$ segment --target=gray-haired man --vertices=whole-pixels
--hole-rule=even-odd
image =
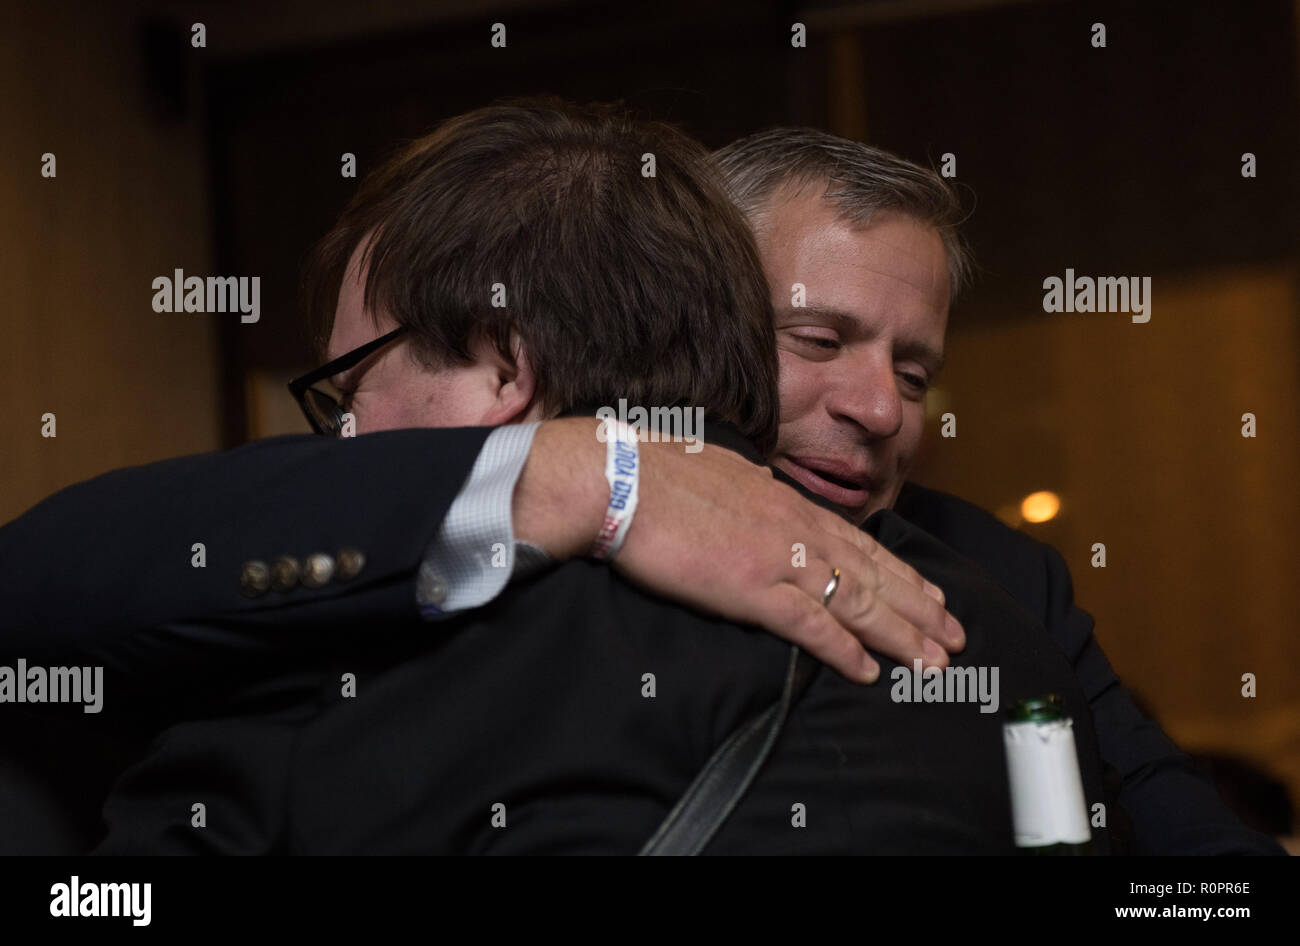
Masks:
[[[751,222],[771,289],[780,363],[781,424],[772,465],[859,524],[879,509],[891,508],[976,562],[1033,613],[1072,663],[1093,714],[1103,757],[1122,781],[1117,800],[1132,819],[1134,853],[1282,853],[1270,839],[1246,828],[1158,726],[1138,711],[1093,636],[1093,619],[1074,605],[1071,579],[1061,555],[963,500],[905,482],[924,431],[924,395],[942,367],[949,303],[969,274],[969,256],[955,228],[961,206],[939,176],[885,152],[812,129],[776,129],[744,138],[715,153],[729,191]],[[675,545],[683,575],[727,568],[745,576],[756,596],[780,574],[775,558],[786,549],[752,544],[744,524],[685,502],[675,522],[668,516],[630,531],[621,568],[654,572],[637,557],[667,554],[667,533],[700,537],[698,550]],[[819,631],[788,635],[850,676],[873,664],[853,637]],[[535,529],[528,507],[546,459],[533,456],[527,465],[515,505],[520,534],[563,547],[564,524],[550,518],[551,533]],[[729,589],[725,574],[719,585],[661,583],[656,588],[666,595],[703,604],[726,614],[747,591]],[[603,502],[598,476],[570,479],[565,507],[575,510]],[[568,465],[584,450],[584,432],[565,434]],[[708,476],[698,471],[696,491],[707,491]],[[690,462],[663,457],[685,473]],[[757,523],[766,511],[760,505],[749,510]],[[716,558],[724,541],[734,542],[721,559]]]
[[[1068,572],[1058,553],[1014,531],[967,503],[905,483],[921,433],[924,393],[940,368],[949,302],[968,266],[953,227],[958,207],[940,178],[893,156],[812,130],[782,130],[743,139],[717,155],[734,198],[750,217],[772,292],[781,365],[781,423],[773,465],[857,524],[890,506],[979,563],[1037,617],[1072,664],[1093,712],[1103,755],[1124,777],[1120,802],[1134,815],[1137,851],[1157,853],[1278,852],[1268,840],[1242,827],[1161,731],[1137,712],[1093,639],[1091,618],[1073,606]],[[965,645],[961,627],[918,590],[922,579],[865,534],[811,506],[762,470],[713,445],[689,454],[678,443],[644,443],[639,506],[613,566],[650,590],[742,623],[755,624],[802,645],[853,681],[874,682],[881,668],[865,648],[907,667],[916,656],[938,667]],[[605,448],[590,417],[542,422],[531,440],[494,435],[446,516],[439,535],[421,562],[417,594],[426,616],[471,608],[493,599],[511,575],[493,551],[528,542],[560,560],[587,553],[601,528],[611,491],[604,474]],[[365,405],[393,403],[419,366],[390,346],[350,369],[349,390],[358,434],[394,427]],[[827,607],[820,602],[833,568],[842,570],[837,592]],[[795,305],[795,283],[803,287],[802,305]],[[321,466],[336,458],[319,450]]]

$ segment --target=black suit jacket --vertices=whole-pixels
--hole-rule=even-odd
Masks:
[[[1154,723],[1139,711],[1107,659],[1094,634],[1094,619],[1074,604],[1072,580],[1063,557],[1052,547],[1006,525],[981,508],[951,495],[910,483],[905,485],[894,507],[898,513],[980,566],[993,580],[1011,594],[1042,623],[1067,658],[1092,710],[1103,758],[1116,769],[1123,782],[1117,799],[1131,821],[1133,854],[1285,854],[1273,839],[1247,828],[1223,802],[1212,784]]]
[[[334,641],[323,663],[318,645],[302,652],[292,675],[278,669],[259,686],[238,694],[233,715],[178,724],[146,760],[128,773],[106,808],[110,831],[101,853],[204,851],[232,853],[633,853],[644,843],[718,745],[735,729],[778,696],[788,656],[787,647],[769,635],[714,620],[640,592],[608,569],[582,560],[508,588],[492,605],[439,625],[372,624],[368,637]],[[1030,614],[974,566],[889,510],[873,516],[867,527],[881,542],[943,587],[970,640],[956,664],[997,670],[999,706],[983,712],[979,703],[898,703],[887,660],[884,680],[873,687],[854,686],[824,667],[796,708],[769,765],[709,850],[718,853],[1010,853],[1014,851],[1000,709],[1018,697],[1058,692],[1073,720],[1088,804],[1103,802],[1101,767],[1090,711],[1064,655]],[[205,826],[192,825],[194,804],[204,805]],[[1098,828],[1094,842],[1108,852],[1108,833]],[[355,696],[345,692],[345,673],[356,678]],[[712,441],[733,439],[715,428]]]
[[[488,428],[385,431],[343,441],[308,435],[268,438],[238,448],[117,470],[61,490],[0,528],[0,663],[104,666],[104,710],[87,716],[79,708],[0,704],[0,853],[80,853],[103,834],[100,812],[106,790],[163,725],[212,709],[214,700],[258,681],[275,663],[289,663],[295,649],[334,633],[365,635],[371,623],[417,616],[413,574],[476,458]],[[240,589],[243,562],[335,552],[342,546],[363,552],[366,565],[354,580],[248,598]],[[203,543],[206,565],[194,568],[194,543]]]
[[[156,707],[158,690],[178,700],[216,680],[223,686],[248,667],[294,651],[308,639],[339,633],[364,633],[367,621],[386,622],[417,616],[413,576],[491,429],[399,429],[340,440],[309,435],[269,438],[229,451],[191,456],[114,471],[60,491],[0,529],[0,661],[26,657],[32,663],[67,659],[105,666],[109,708],[148,699]],[[240,589],[241,568],[246,561],[336,553],[343,546],[362,551],[366,562],[355,579],[249,597]],[[203,543],[206,565],[194,568],[194,543]]]
[[[414,577],[420,558],[475,458],[486,429],[389,431],[340,442],[305,436],[272,438],[231,451],[117,471],[62,491],[0,529],[0,620],[0,662],[19,658],[107,665],[107,707],[98,724],[116,726],[123,706],[134,701],[172,718],[215,692],[235,693],[260,712],[260,723],[248,732],[247,753],[277,752],[293,742],[301,723],[337,698],[338,682],[321,675],[295,679],[294,651],[313,642],[343,647],[393,620],[414,616]],[[989,568],[997,582],[1041,622],[1072,663],[1096,709],[1100,745],[1126,774],[1125,789],[1146,852],[1280,850],[1239,823],[1162,735],[1104,681],[1109,669],[1091,637],[1091,621],[1070,602],[1068,574],[1056,554],[961,501],[907,488],[898,509]],[[358,547],[369,557],[365,573],[352,583],[246,599],[238,590],[238,569],[243,560],[332,550],[341,544]],[[3,742],[29,750],[9,765],[66,769],[86,757],[65,749],[87,721],[79,718],[55,750],[34,737]],[[36,824],[29,811],[43,800],[14,794],[12,780],[0,802],[17,815],[3,820],[9,826]],[[48,833],[36,838],[0,837],[7,849],[61,849]],[[0,707],[0,728],[29,737],[36,731],[30,721]],[[208,546],[208,568],[190,569],[190,547],[199,540]],[[267,669],[279,667],[279,687],[266,685]],[[211,722],[214,731],[229,732],[235,723]],[[228,777],[238,781],[236,746]],[[314,686],[318,706],[302,697]]]

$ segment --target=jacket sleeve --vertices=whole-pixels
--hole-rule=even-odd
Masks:
[[[1142,714],[1112,668],[1095,637],[1093,617],[1074,605],[1072,581],[1065,561],[1056,550],[1043,544],[1047,591],[1046,627],[1066,651],[1091,707],[1102,756],[1123,778],[1118,801],[1132,820],[1134,854],[1166,855],[1243,854],[1285,854],[1273,839],[1244,825],[1220,798],[1209,779],[1197,771],[1189,757],[1179,750],[1156,723]]]
[[[364,633],[368,625],[419,617],[414,585],[419,564],[491,429],[485,428],[391,430],[338,441],[305,434],[270,438],[229,451],[181,458],[115,471],[59,491],[0,529],[0,664],[20,659],[103,666],[106,678],[122,681],[183,679],[200,670],[218,671],[224,660],[262,654],[281,655],[340,633]],[[314,552],[337,558],[342,548],[360,552],[364,562],[355,576],[343,581],[339,572],[321,586],[248,593],[240,586],[244,563],[291,556],[301,563]]]

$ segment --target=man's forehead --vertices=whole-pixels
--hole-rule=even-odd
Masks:
[[[917,291],[947,297],[948,287],[948,260],[942,238],[934,227],[898,210],[876,211],[865,225],[846,219],[842,211],[823,196],[806,190],[773,202],[764,218],[760,241],[781,258],[773,261],[824,273],[834,270],[836,277],[847,278],[854,272],[871,273],[905,283]]]
[[[899,212],[884,212],[875,216],[868,226],[853,226],[823,197],[805,192],[771,207],[758,241],[771,280],[777,312],[786,317],[801,315],[845,331],[878,331],[886,322],[904,330],[916,342],[941,357],[949,299],[949,281],[946,250],[936,229]],[[803,286],[802,308],[793,303],[797,283]]]

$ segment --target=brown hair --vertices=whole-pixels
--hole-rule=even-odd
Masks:
[[[619,396],[642,406],[699,406],[716,419],[733,423],[765,453],[775,444],[778,417],[777,366],[768,289],[749,226],[728,198],[706,149],[669,125],[635,120],[618,106],[578,106],[551,98],[522,100],[482,108],[449,120],[432,133],[411,143],[365,179],[332,231],[317,245],[305,271],[303,296],[317,349],[329,340],[341,278],[354,249],[370,236],[365,304],[371,314],[382,307],[411,332],[414,356],[426,366],[469,363],[473,342],[487,337],[508,360],[511,328],[518,331],[537,376],[537,396],[549,412],[616,403]],[[494,283],[505,286],[507,307],[491,307]],[[654,176],[643,175],[653,154]]]
[[[742,138],[713,153],[729,193],[757,231],[761,230],[777,190],[825,184],[825,199],[834,207],[838,217],[853,227],[865,228],[877,212],[898,211],[936,229],[943,240],[949,268],[951,299],[955,299],[970,279],[973,266],[970,252],[957,227],[964,217],[961,202],[953,188],[939,174],[883,150],[815,129],[794,127],[771,129]]]

